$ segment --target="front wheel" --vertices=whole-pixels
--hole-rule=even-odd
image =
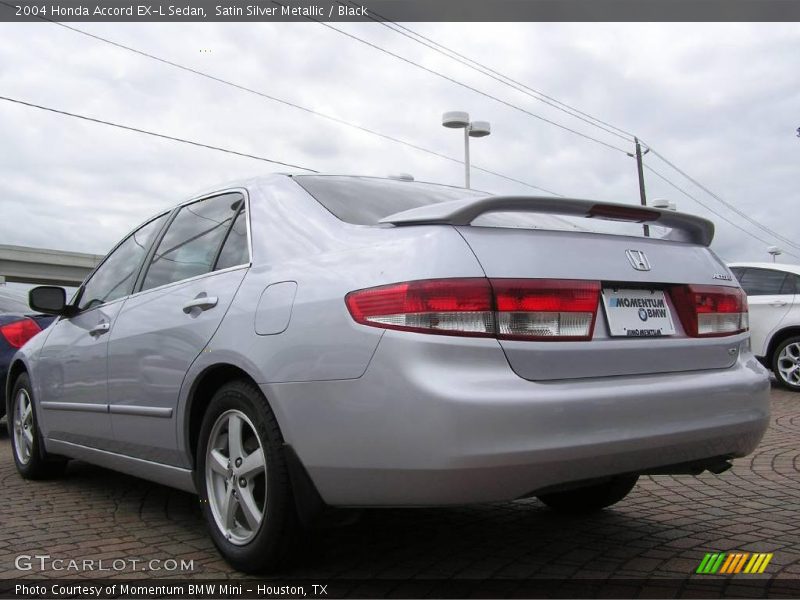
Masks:
[[[38,424],[33,399],[33,393],[28,375],[23,373],[16,380],[12,390],[11,412],[8,416],[8,423],[14,460],[18,472],[26,479],[44,479],[57,476],[64,472],[67,462],[65,458],[50,456],[44,451],[38,429]]]
[[[257,573],[283,566],[289,561],[298,532],[297,520],[283,448],[283,439],[275,417],[259,389],[245,380],[225,384],[214,396],[204,417],[198,445],[197,486],[204,514],[214,543],[229,563],[237,569],[250,573]]]
[[[539,495],[538,498],[549,507],[560,512],[575,514],[587,513],[597,511],[617,503],[628,495],[635,485],[638,479],[638,475],[628,475],[624,476],[618,476],[604,482],[565,491]]]
[[[773,354],[772,365],[772,369],[779,384],[788,389],[796,392],[800,392],[800,337],[792,337],[780,343]]]

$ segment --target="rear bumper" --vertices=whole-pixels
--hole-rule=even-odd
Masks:
[[[428,336],[387,331],[363,377],[353,380],[262,385],[262,389],[273,405],[287,443],[292,445],[327,504],[356,506],[456,504],[516,499],[550,486],[621,473],[642,472],[663,466],[721,456],[743,456],[753,451],[767,427],[769,415],[769,385],[766,372],[749,352],[743,352],[730,369],[678,373],[538,382],[527,381],[514,374],[496,340]]]

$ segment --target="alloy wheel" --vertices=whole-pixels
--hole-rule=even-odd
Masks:
[[[26,465],[30,460],[33,447],[34,435],[33,408],[31,400],[27,390],[23,388],[18,391],[14,404],[13,423],[13,429],[15,441],[15,451],[18,461],[22,464]]]
[[[228,410],[219,416],[211,431],[206,453],[205,474],[208,501],[217,526],[228,541],[236,545],[246,545],[256,536],[262,524],[266,507],[267,491],[267,464],[263,446],[253,423],[242,411]]]
[[[777,365],[781,378],[787,383],[793,386],[800,386],[800,341],[786,345],[780,353],[777,360]]]

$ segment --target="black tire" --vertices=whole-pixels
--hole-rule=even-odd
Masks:
[[[9,434],[11,441],[12,453],[17,470],[25,479],[37,480],[53,478],[63,474],[67,463],[67,459],[50,455],[45,451],[38,425],[32,388],[27,373],[23,373],[16,380],[12,389],[11,399],[8,405],[10,410],[7,421]],[[17,403],[22,395],[26,395],[30,406],[30,416],[23,421],[17,417],[18,408]],[[30,445],[19,446],[22,439],[23,431],[29,433]]]
[[[780,370],[779,360],[781,353],[791,345],[793,350],[800,352],[800,337],[796,336],[787,339],[780,343],[776,348],[771,358],[771,364],[772,370],[779,384],[786,389],[796,392],[800,392],[800,378],[797,383],[791,381],[787,381],[784,377]],[[784,363],[791,361],[794,356],[794,351],[790,353],[791,354],[783,359]],[[794,362],[799,371],[800,371],[800,362]],[[796,358],[800,359],[800,354]]]
[[[638,479],[638,475],[628,475],[624,476],[618,476],[604,482],[569,490],[539,495],[538,498],[549,507],[559,512],[571,514],[582,514],[594,512],[615,504],[627,496],[634,487]]]
[[[248,381],[238,380],[223,385],[214,395],[204,416],[198,442],[196,480],[202,508],[212,539],[222,555],[233,567],[248,573],[261,573],[288,566],[292,559],[300,533],[283,446],[283,438],[273,412],[259,389]],[[224,475],[207,475],[207,451],[213,435],[217,439],[231,438],[227,433],[223,433],[225,420],[238,413],[248,417],[242,426],[247,428],[249,437],[242,446],[259,444],[265,456],[266,476],[262,475],[266,488],[255,478],[250,481],[251,498],[265,497],[260,507],[262,516],[259,527],[249,527],[252,539],[235,543],[229,539],[235,528],[222,529],[225,524],[218,524],[209,496],[208,479],[226,493],[232,485],[237,504],[241,493],[243,499],[245,490],[240,485],[241,479],[234,475],[229,481]],[[242,504],[238,504],[231,522],[240,529],[247,525]],[[221,502],[217,500],[214,504],[221,520]],[[234,454],[228,448],[223,448],[228,457]],[[256,443],[253,432],[259,437]]]

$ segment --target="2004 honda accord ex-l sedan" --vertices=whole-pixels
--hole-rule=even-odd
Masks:
[[[21,349],[9,368],[7,399],[14,460],[23,477],[38,478],[62,472],[71,457],[198,493],[214,542],[234,567],[255,572],[279,566],[305,527],[330,507],[428,506],[511,500],[535,496],[554,509],[575,512],[601,509],[624,498],[641,474],[720,473],[756,447],[768,423],[768,374],[750,352],[746,297],[726,266],[709,250],[714,225],[701,218],[668,210],[561,198],[494,196],[464,188],[369,177],[272,175],[221,188],[156,216],[122,239],[68,302],[62,288],[40,286],[29,293],[33,309],[60,317]],[[621,220],[640,233],[649,225],[651,237],[595,229],[625,227]]]

